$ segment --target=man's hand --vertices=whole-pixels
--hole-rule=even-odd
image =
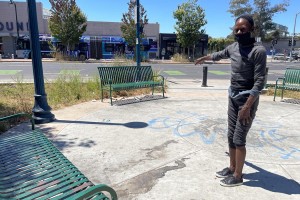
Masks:
[[[208,56],[201,57],[195,60],[195,65],[199,64],[203,64],[205,62],[203,61],[210,60],[211,60],[211,56],[208,55]]]
[[[251,121],[252,120],[250,114],[250,107],[243,106],[241,110],[240,110],[238,114],[238,118],[241,122],[244,125],[249,124]]]

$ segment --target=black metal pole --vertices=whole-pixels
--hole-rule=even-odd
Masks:
[[[140,4],[139,0],[136,0],[136,55],[137,63],[137,67],[140,67],[140,59],[141,61],[140,56]]]
[[[203,78],[201,87],[207,87],[207,77],[208,67],[207,66],[203,66]]]
[[[14,4],[15,12],[16,23],[17,35],[17,40],[19,37],[19,30],[18,21],[17,10],[16,3],[12,0],[9,1],[11,2],[9,3]]]
[[[45,92],[43,72],[39,39],[38,24],[37,17],[36,4],[36,0],[27,0],[27,4],[29,24],[30,43],[31,47],[31,53],[33,69],[34,82],[35,90],[35,96],[34,94],[35,99],[34,106],[32,110],[33,112],[33,118],[36,124],[48,123],[55,120],[55,116],[50,112],[51,109],[47,102],[47,96]]]

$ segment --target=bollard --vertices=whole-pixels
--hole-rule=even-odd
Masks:
[[[268,72],[269,68],[267,67],[266,66],[265,77],[264,83],[264,87],[265,89],[267,84]]]
[[[2,54],[0,54],[0,60],[2,60]]]
[[[207,66],[203,66],[203,78],[201,87],[207,87],[207,77],[208,67]]]
[[[13,55],[12,53],[11,58],[14,59],[14,54]]]

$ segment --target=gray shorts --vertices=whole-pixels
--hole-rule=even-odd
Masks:
[[[246,102],[248,98],[249,94],[245,94],[247,95],[241,95],[237,98],[233,98],[229,95],[228,110],[228,143],[230,148],[236,148],[236,146],[245,146],[246,144],[246,137],[249,130],[255,117],[255,113],[256,113],[259,102],[259,97],[257,97],[257,98],[253,104],[250,111],[251,121],[245,125],[244,126],[240,120],[238,120],[238,113]]]

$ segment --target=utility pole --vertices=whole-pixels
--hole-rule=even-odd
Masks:
[[[292,52],[294,44],[295,30],[296,26],[296,22],[298,14],[300,14],[300,12],[298,12],[297,14],[296,12],[294,23],[294,27],[293,31],[292,40],[290,52],[290,61],[292,61]]]
[[[29,24],[29,28],[30,42],[32,59],[33,75],[34,79],[35,93],[34,97],[35,99],[34,106],[32,110],[33,114],[32,117],[36,124],[41,124],[51,122],[55,120],[55,116],[51,113],[51,109],[47,102],[47,96],[45,92],[44,82],[43,69],[42,65],[40,45],[39,40],[38,23],[37,19],[36,2],[35,0],[27,0],[27,5]]]

